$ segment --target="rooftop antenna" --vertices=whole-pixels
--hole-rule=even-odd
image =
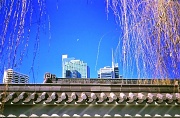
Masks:
[[[112,49],[112,68],[114,68],[114,59],[113,48]]]

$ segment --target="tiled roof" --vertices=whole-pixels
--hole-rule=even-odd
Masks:
[[[35,114],[31,114],[30,116],[24,115],[26,114],[21,114],[17,116],[12,114],[7,115],[9,116],[1,115],[0,116],[1,118],[6,117],[11,117],[9,118],[15,117],[22,118],[26,117],[31,118],[35,118],[39,117],[44,118],[58,118],[56,117],[60,118],[58,117],[63,118],[93,118],[91,117],[96,118],[113,118],[111,117],[120,118],[153,118],[151,117],[155,118],[153,117],[158,118],[180,118],[180,115],[178,114],[176,114],[173,116],[169,114],[162,115],[158,114],[153,115],[153,116],[149,114],[142,115],[140,114],[136,114],[133,116],[129,114],[123,114],[125,115],[118,114],[112,115],[106,114],[102,115],[104,116],[97,114],[92,115],[94,116],[87,114],[82,115],[76,114],[71,115],[67,114],[60,115],[56,114],[49,115],[47,114],[43,114],[40,116],[39,116]]]
[[[162,86],[154,85],[126,85],[122,86],[118,85],[106,84],[95,85],[91,84],[82,84],[84,85],[76,84],[67,84],[63,85],[55,84],[38,84],[34,85],[30,84],[23,85],[25,84],[13,84],[9,85],[7,90],[5,90],[3,85],[0,86],[0,101],[7,104],[62,104],[116,104],[133,103],[144,104],[142,103],[153,104],[180,104],[180,97],[179,88],[178,86],[166,85],[167,86],[160,85]]]
[[[49,92],[51,93],[43,92],[39,93],[35,92],[31,93],[27,92],[19,92],[21,93],[13,92],[9,92],[6,97],[2,98],[6,95],[3,93],[0,94],[0,98],[1,102],[3,102],[7,104],[116,104],[133,103],[144,104],[142,103],[155,104],[180,104],[180,93],[130,93],[122,93],[104,92],[98,93],[90,92],[92,93],[80,92],[73,92],[69,93],[63,92],[62,93],[56,92]]]
[[[75,118],[80,117],[84,118],[95,117],[109,117],[107,118],[116,117],[121,118],[128,117],[143,118],[150,117],[167,118],[180,117],[180,111],[179,113],[180,104],[180,100],[179,85],[138,85],[104,84],[94,84],[90,83],[86,84],[81,84],[74,83],[70,84],[10,84],[7,86],[0,83],[0,99],[1,109],[4,103],[4,108],[2,113],[0,113],[0,117],[45,117],[43,118],[52,117],[60,117],[64,118],[71,117]]]

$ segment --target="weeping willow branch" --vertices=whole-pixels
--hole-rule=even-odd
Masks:
[[[0,12],[1,16],[0,23],[0,77],[2,80],[4,71],[6,69],[12,68],[10,69],[15,69],[19,68],[22,63],[23,59],[24,56],[28,53],[29,42],[34,42],[34,49],[29,51],[33,53],[33,58],[31,70],[34,72],[33,67],[34,67],[34,63],[39,46],[40,38],[40,27],[42,26],[42,22],[47,15],[46,10],[46,4],[45,0],[40,0],[36,1],[32,0],[0,0]],[[36,34],[36,36],[35,40],[31,38],[31,33]],[[4,95],[6,95],[6,91],[8,88],[8,84],[5,85]],[[3,108],[4,104],[1,104],[1,111],[3,111]],[[34,81],[35,83],[35,77],[33,76]],[[49,20],[49,18],[48,17],[48,22],[51,22]],[[50,23],[49,23],[49,28],[50,30]],[[35,30],[36,25],[37,29]],[[33,24],[33,29],[32,27]]]
[[[138,75],[137,77],[140,78],[150,77],[153,78],[180,78],[180,4],[178,0],[145,0],[141,1],[135,0],[107,0],[108,8],[112,10],[116,18],[116,22],[122,30],[124,32],[124,36],[121,38],[119,42],[122,42],[122,47],[118,43],[117,50],[122,50],[121,54],[123,59],[123,75],[127,75],[132,73],[136,71]],[[131,70],[134,66],[136,70]]]

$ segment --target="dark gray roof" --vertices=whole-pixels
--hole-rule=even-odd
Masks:
[[[3,93],[0,94],[1,103],[2,102],[3,102],[7,104],[117,104],[132,103],[145,104],[143,103],[154,104],[175,104],[179,105],[180,103],[180,93],[140,93],[142,92],[137,93],[133,93],[129,92],[130,93],[126,93],[118,92],[120,93],[108,92],[102,92],[98,93],[92,92],[32,92],[34,93],[26,92],[19,92],[21,93],[15,92],[11,92],[6,95]]]
[[[121,118],[128,117],[142,118],[147,117],[154,117],[169,118],[176,117],[180,117],[180,111],[179,113],[180,104],[180,100],[179,85],[151,85],[145,84],[141,85],[133,84],[97,83],[72,83],[56,84],[52,83],[50,84],[10,84],[8,85],[0,84],[0,99],[1,107],[3,112],[0,113],[0,117],[45,117],[43,118],[52,117],[63,117],[61,118],[70,117],[80,117],[84,118],[95,117],[117,117]]]
[[[142,103],[153,104],[178,104],[179,106],[180,100],[179,86],[175,85],[130,85],[108,84],[78,84],[72,83],[74,84],[9,84],[6,89],[5,85],[1,84],[0,87],[0,98],[1,102],[3,102],[7,104],[39,104],[114,104],[133,103],[144,104]]]

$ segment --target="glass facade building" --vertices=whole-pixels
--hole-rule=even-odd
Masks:
[[[75,58],[68,58],[68,56],[66,55],[62,55],[62,77],[65,78],[90,78],[90,70],[87,64],[80,60],[76,60]]]

